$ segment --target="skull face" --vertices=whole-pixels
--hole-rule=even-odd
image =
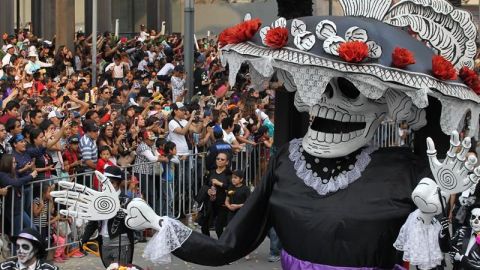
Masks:
[[[387,107],[385,103],[376,101],[369,99],[360,93],[356,87],[349,81],[343,78],[334,78],[329,84],[318,103],[310,107],[310,116],[312,120],[307,133],[302,142],[303,148],[310,154],[317,157],[328,158],[333,158],[345,156],[357,150],[368,143],[372,138],[378,126],[386,115]]]
[[[16,242],[16,246],[18,258],[18,261],[23,264],[24,264],[33,258],[36,252],[36,250],[30,241],[23,239],[19,238]]]
[[[470,225],[473,231],[476,232],[480,232],[480,208],[475,208],[471,211],[470,224]]]

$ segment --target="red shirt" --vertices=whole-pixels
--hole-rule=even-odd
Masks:
[[[12,118],[16,118],[16,117],[10,114],[6,113],[0,117],[0,123],[2,124],[6,124],[7,121]]]
[[[63,155],[62,155],[64,163],[68,161],[68,165],[70,165],[75,162],[79,160],[79,153],[70,149],[71,148],[67,148],[63,153]],[[75,174],[74,169],[73,167],[69,167],[68,173],[71,174]]]
[[[96,166],[96,170],[102,173],[102,175],[105,171],[105,167],[108,165],[109,166],[113,166],[114,164],[109,160],[106,161],[102,159],[99,159]],[[97,175],[94,175],[93,184],[95,190],[100,190],[98,189],[102,187],[101,186],[96,176]]]

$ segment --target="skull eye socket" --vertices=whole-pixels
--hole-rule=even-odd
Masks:
[[[337,80],[338,87],[343,95],[348,98],[351,99],[356,99],[358,98],[360,94],[359,90],[355,87],[355,85],[346,79],[340,77]]]

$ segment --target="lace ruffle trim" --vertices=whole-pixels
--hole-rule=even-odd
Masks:
[[[174,219],[167,217],[162,217],[163,221],[161,230],[156,233],[150,240],[147,244],[144,250],[143,257],[144,258],[156,264],[167,264],[171,262],[171,253],[182,245],[188,238],[192,234],[192,229],[184,225],[180,222]]]
[[[340,189],[345,189],[350,184],[360,178],[361,174],[371,161],[370,154],[376,150],[376,147],[370,146],[363,150],[359,155],[353,169],[344,173],[340,173],[338,176],[330,178],[327,183],[322,183],[325,182],[321,177],[315,176],[312,170],[307,168],[307,163],[303,157],[300,149],[302,146],[302,139],[295,139],[290,141],[289,150],[290,154],[289,155],[290,160],[294,163],[296,174],[299,178],[303,180],[306,185],[316,190],[319,195],[326,195],[337,191]]]

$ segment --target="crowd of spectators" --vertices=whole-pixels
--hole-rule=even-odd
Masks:
[[[80,32],[76,33],[73,51],[54,41],[43,40],[26,30],[12,35],[3,35],[3,45],[0,51],[0,104],[2,108],[0,119],[0,194],[5,196],[5,215],[5,234],[16,235],[22,227],[36,226],[46,238],[46,216],[52,215],[63,221],[47,193],[59,179],[73,181],[99,188],[101,184],[95,179],[89,180],[84,176],[75,176],[104,170],[106,166],[117,165],[129,169],[134,177],[126,184],[130,195],[143,197],[153,204],[154,196],[158,197],[161,184],[165,197],[174,190],[169,185],[175,177],[175,164],[189,161],[189,154],[204,153],[206,170],[215,170],[218,153],[225,153],[231,162],[233,153],[246,157],[254,146],[261,145],[272,149],[262,152],[262,161],[274,152],[272,146],[274,122],[273,114],[275,93],[271,88],[255,89],[250,82],[248,66],[242,66],[235,85],[228,84],[228,69],[221,65],[216,38],[204,38],[197,40],[194,70],[185,70],[183,60],[183,43],[181,34],[162,35],[153,30],[148,31],[142,25],[139,35],[132,38],[116,37],[108,32],[98,36],[97,53],[97,80],[93,83],[91,62],[93,49],[90,36]],[[186,76],[194,76],[194,89],[186,89]],[[171,207],[163,207],[166,215],[172,211]],[[186,98],[190,90],[194,96],[187,102]],[[161,163],[160,170],[152,162]]]

